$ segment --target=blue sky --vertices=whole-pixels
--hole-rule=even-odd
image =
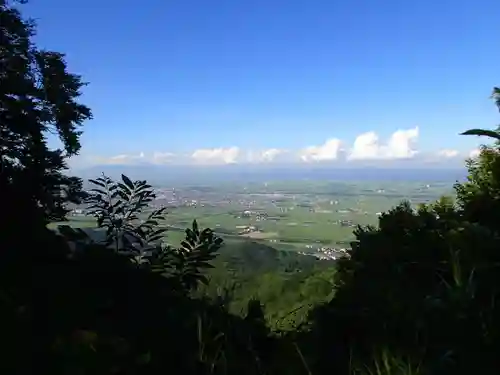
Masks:
[[[85,124],[80,163],[101,163],[114,160],[132,162],[141,158],[163,163],[186,160],[231,162],[249,159],[262,161],[278,160],[280,155],[298,161],[325,161],[337,159],[383,159],[438,155],[465,155],[479,144],[479,139],[458,136],[459,132],[472,127],[494,127],[500,118],[488,96],[497,79],[500,54],[497,37],[500,3],[495,0],[426,0],[414,1],[392,0],[238,0],[152,0],[143,3],[124,0],[96,1],[31,0],[23,10],[38,21],[37,43],[42,47],[66,53],[70,70],[81,74],[88,83],[83,99],[93,110],[95,119]],[[355,145],[356,138],[368,132],[376,132],[365,137]],[[399,130],[403,131],[387,144],[392,134]]]

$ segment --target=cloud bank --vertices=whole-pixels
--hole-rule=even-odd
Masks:
[[[328,138],[322,144],[308,146],[297,150],[288,150],[277,148],[273,148],[258,150],[243,150],[236,146],[197,149],[187,153],[178,154],[166,151],[158,151],[150,153],[142,152],[135,155],[123,154],[105,158],[101,157],[92,157],[94,164],[114,164],[119,165],[149,163],[159,165],[177,164],[208,165],[225,165],[251,163],[265,164],[272,163],[300,163],[309,164],[342,161],[356,163],[374,161],[420,160],[424,162],[438,162],[446,160],[462,160],[468,157],[475,157],[480,151],[476,149],[465,152],[447,148],[430,152],[422,152],[418,149],[419,127],[407,129],[398,129],[384,140],[374,131],[369,131],[358,135],[350,145],[338,138]]]
[[[194,151],[191,156],[194,163],[201,164],[233,164],[237,162],[240,154],[240,149],[237,147],[231,147],[229,148],[198,149]]]
[[[415,145],[419,135],[419,131],[418,127],[406,130],[398,130],[391,135],[389,139],[385,144],[381,143],[377,134],[373,131],[364,133],[358,136],[355,140],[352,148],[349,153],[348,158],[350,160],[365,160],[388,159],[406,159],[414,157],[419,152],[415,150]]]

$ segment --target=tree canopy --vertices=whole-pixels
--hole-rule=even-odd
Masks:
[[[407,201],[382,214],[376,227],[357,227],[349,256],[335,263],[324,263],[296,255],[287,255],[256,243],[224,244],[211,229],[200,229],[195,219],[185,232],[185,239],[178,248],[164,245],[164,210],[149,207],[156,191],[145,181],[134,181],[123,175],[118,182],[103,176],[90,181],[95,188],[83,193],[79,178],[65,176],[67,158],[79,153],[81,125],[92,116],[89,108],[79,102],[83,80],[68,71],[63,54],[38,49],[33,40],[35,25],[23,17],[15,4],[0,0],[0,196],[2,201],[0,243],[0,327],[3,358],[0,367],[5,373],[28,374],[333,374],[469,374],[480,369],[485,374],[497,373],[500,365],[497,351],[500,347],[500,271],[500,226],[497,218],[500,207],[500,145],[496,131],[474,129],[463,134],[486,136],[495,142],[482,147],[479,157],[467,160],[468,181],[455,184],[455,194],[414,210]],[[102,236],[96,237],[64,225],[53,231],[46,224],[64,218],[70,201],[88,204]],[[49,133],[61,139],[61,149],[49,148]],[[500,89],[494,88],[493,98],[500,109]]]

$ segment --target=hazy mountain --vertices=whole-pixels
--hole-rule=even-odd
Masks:
[[[103,172],[114,179],[123,173],[134,179],[145,179],[155,185],[175,182],[182,183],[206,183],[220,181],[244,181],[253,182],[279,180],[299,180],[303,179],[318,180],[379,181],[435,181],[452,182],[464,179],[467,174],[464,168],[443,169],[439,168],[396,168],[356,167],[352,168],[340,167],[300,165],[288,166],[270,166],[242,165],[216,166],[163,166],[148,164],[144,165],[101,165],[72,172],[85,179],[98,177]]]

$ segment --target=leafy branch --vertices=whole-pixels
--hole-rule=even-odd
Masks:
[[[145,181],[132,181],[125,175],[121,176],[121,182],[115,182],[105,175],[95,180],[92,179],[88,181],[97,187],[90,190],[88,199],[90,214],[97,218],[97,227],[106,230],[105,242],[107,246],[113,245],[116,252],[123,252],[134,257],[139,261],[143,260],[144,252],[152,249],[158,245],[158,241],[163,238],[166,227],[160,228],[160,222],[164,220],[165,207],[153,210],[145,218],[142,213],[150,207],[151,202],[156,198],[153,188]]]
[[[498,142],[500,142],[500,133],[498,130],[476,129],[470,129],[460,134],[463,135],[469,135],[484,136],[489,137],[494,139]],[[497,107],[500,111],[500,88],[496,87],[494,87],[491,97],[494,100]]]
[[[165,248],[161,248],[151,254],[150,261],[153,271],[165,274],[171,272],[175,275],[186,289],[194,289],[200,282],[207,284],[208,280],[202,271],[208,268],[214,268],[209,262],[214,259],[223,242],[221,238],[217,237],[211,229],[199,230],[196,220],[194,220],[191,228],[186,229],[186,235],[179,249]]]
[[[496,139],[496,140],[500,141],[500,133],[496,131],[484,129],[470,129],[460,134],[463,135],[468,135],[485,136]]]
[[[88,180],[94,187],[89,191],[86,200],[90,214],[96,218],[98,228],[105,230],[105,238],[101,244],[119,253],[131,258],[137,264],[168,277],[174,277],[186,290],[195,289],[199,282],[208,283],[207,277],[203,273],[203,269],[212,268],[210,261],[215,258],[217,252],[222,245],[222,239],[216,236],[211,229],[199,229],[195,219],[191,228],[186,229],[185,238],[178,249],[170,246],[164,246],[161,242],[167,229],[165,225],[161,225],[164,220],[164,214],[165,208],[152,209],[151,205],[156,197],[154,190],[146,181],[133,181],[125,175],[121,175],[121,181],[116,182],[104,175],[100,178]],[[68,226],[60,227],[62,235],[80,243],[84,242],[88,244],[88,238],[82,230],[73,230]],[[152,210],[149,214],[145,216],[145,210]]]

